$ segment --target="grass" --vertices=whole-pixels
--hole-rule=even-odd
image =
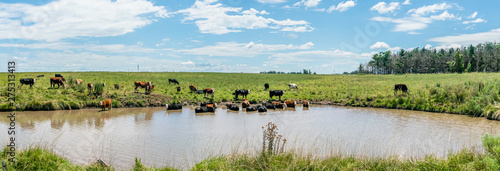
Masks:
[[[43,74],[47,76],[39,79],[31,90],[27,85],[17,90],[16,110],[55,110],[89,108],[97,107],[99,101],[110,98],[113,100],[113,107],[129,107],[162,106],[167,103],[174,103],[184,102],[195,104],[212,100],[216,102],[240,101],[241,99],[235,100],[232,94],[236,89],[248,89],[252,90],[248,97],[249,101],[253,103],[269,100],[268,91],[264,90],[264,83],[270,83],[270,89],[280,90],[288,90],[288,83],[296,83],[300,90],[291,90],[286,92],[282,99],[291,100],[307,100],[349,106],[390,108],[461,114],[500,120],[500,107],[497,103],[500,99],[500,73],[431,74],[387,75],[335,75],[263,74],[237,73],[179,73],[163,72],[159,73],[139,72],[70,72],[61,74],[68,78],[68,84],[67,89],[49,89],[49,77],[55,73],[16,73],[16,79],[33,77]],[[0,110],[7,110],[7,73],[0,73]],[[84,79],[84,83],[106,83],[105,87],[98,86],[103,95],[89,95],[86,89],[86,85],[75,85],[73,79]],[[138,93],[134,93],[134,81],[152,81],[156,86],[151,95],[145,95],[143,88]],[[199,89],[208,88],[215,88],[215,95],[214,99],[205,98],[201,95],[190,93],[188,85],[194,83]],[[394,85],[399,83],[406,84],[410,90],[410,94],[394,94]],[[169,78],[175,78],[180,82],[181,92],[177,93],[176,89],[177,85],[167,83]],[[119,84],[121,89],[115,90],[113,84]]]

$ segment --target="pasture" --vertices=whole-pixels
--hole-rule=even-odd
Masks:
[[[494,119],[498,117],[496,104],[500,97],[500,73],[431,74],[385,75],[318,75],[284,74],[221,73],[188,73],[166,72],[57,72],[65,77],[67,81],[66,89],[60,88],[50,89],[49,80],[56,72],[43,72],[39,73],[16,73],[16,86],[20,85],[19,78],[36,78],[37,74],[46,76],[38,79],[31,89],[26,85],[16,89],[16,110],[52,110],[90,108],[99,107],[98,102],[109,98],[113,100],[112,107],[132,107],[163,106],[168,103],[181,103],[196,104],[202,102],[241,102],[242,98],[235,99],[233,94],[236,89],[247,89],[252,90],[247,99],[252,103],[257,103],[269,100],[269,91],[264,89],[264,83],[270,83],[270,90],[287,90],[281,100],[307,100],[318,103],[351,106],[392,108],[484,116]],[[1,100],[0,109],[7,110],[7,73],[0,73]],[[144,89],[139,89],[139,93],[134,93],[134,81],[151,81],[156,86],[150,95],[146,95]],[[191,93],[188,87],[192,83],[200,90],[206,88],[215,88],[215,95],[213,99],[205,97],[201,94]],[[102,83],[108,84],[102,90],[102,95],[89,95],[87,88],[87,83],[97,84]],[[400,93],[394,94],[394,84],[406,84],[409,90],[409,94]],[[296,83],[299,89],[288,90],[288,83]],[[171,78],[179,80],[180,85],[168,83]],[[82,79],[85,83],[76,86],[76,79]],[[181,92],[177,92],[176,86],[181,86]],[[120,89],[115,89],[113,84],[118,84]]]

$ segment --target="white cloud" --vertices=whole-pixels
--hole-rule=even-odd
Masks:
[[[447,50],[452,48],[455,49],[463,47],[462,45],[458,44],[451,44],[447,45],[442,45],[434,47],[433,49],[440,50],[442,49]]]
[[[333,5],[327,10],[327,12],[331,12],[335,10],[341,12],[343,12],[347,10],[352,7],[356,6],[357,4],[356,5],[355,1],[350,0],[345,2],[344,1],[340,2],[337,6]]]
[[[412,9],[407,12],[412,14],[412,16],[422,16],[426,15],[430,13],[435,13],[439,11],[448,9],[453,7],[452,5],[445,3],[439,3],[441,4],[436,4],[423,6],[419,8],[415,9]]]
[[[170,49],[155,49],[145,48],[139,45],[135,45],[113,44],[78,44],[63,42],[51,42],[47,43],[38,43],[22,44],[18,44],[0,43],[0,47],[12,47],[32,49],[44,49],[59,50],[63,51],[67,50],[80,51],[86,50],[87,51],[101,52],[112,53],[154,53],[163,51],[167,51]]]
[[[487,42],[500,42],[500,28],[496,29],[494,29],[490,31],[486,32],[482,32],[470,34],[463,34],[455,36],[450,36],[438,37],[430,39],[429,41],[438,42],[441,44],[447,45],[452,44],[458,44],[462,45],[467,46],[471,44],[477,44]]]
[[[478,18],[474,20],[464,21],[463,24],[478,23],[480,23],[487,22],[487,21],[481,18]]]
[[[377,42],[371,46],[370,45],[370,49],[386,49],[390,48],[390,45],[386,44],[388,43],[382,42]]]
[[[411,4],[410,0],[406,0],[401,4],[406,5],[411,5]]]
[[[136,43],[138,46],[141,46],[145,43],[141,41],[140,41]]]
[[[174,13],[180,13],[187,16],[182,21],[195,21],[195,23],[198,27],[201,33],[224,34],[234,32],[242,32],[241,28],[248,29],[260,29],[265,28],[278,29],[282,29],[286,26],[306,27],[306,30],[312,30],[313,28],[309,26],[307,22],[303,20],[298,21],[289,19],[285,20],[277,20],[270,18],[265,18],[258,15],[269,14],[265,11],[258,11],[252,8],[249,10],[242,11],[242,8],[226,7],[220,3],[214,4],[218,0],[206,0],[204,1],[197,1],[189,8],[178,11]],[[227,14],[228,13],[237,13],[233,15]]]
[[[2,24],[0,28],[0,39],[19,39],[34,40],[55,41],[66,38],[85,37],[102,37],[122,35],[133,31],[155,21],[155,17],[163,18],[168,17],[167,11],[161,6],[156,6],[151,2],[144,0],[111,1],[91,0],[79,1],[81,0],[57,0],[44,5],[38,6],[27,4],[14,4],[0,3],[0,11],[7,11],[5,12],[0,12],[0,20]]]
[[[263,3],[283,3],[287,1],[285,0],[257,0],[258,2]]]
[[[401,6],[400,5],[398,2],[392,2],[389,4],[384,3],[386,2],[379,2],[379,3],[373,6],[370,10],[375,10],[379,13],[381,14],[388,13],[392,13]]]
[[[309,32],[313,31],[313,29],[303,26],[296,26],[292,27],[285,27],[282,29],[280,30],[283,31],[298,32]]]
[[[431,19],[444,21],[448,19],[458,19],[458,20],[462,19],[457,17],[453,14],[448,13],[448,11],[446,11],[441,14],[439,15],[434,15],[430,16]]]
[[[428,44],[423,48],[427,49],[431,49],[432,47],[432,45]]]
[[[425,29],[428,25],[428,24],[432,23],[432,19],[424,17],[408,17],[399,19],[395,19],[387,17],[374,17],[370,20],[396,23],[396,27],[392,30],[398,32],[412,32],[410,31]]]
[[[199,48],[187,49],[176,50],[176,52],[181,53],[195,55],[219,56],[240,57],[254,57],[261,54],[267,54],[271,52],[287,50],[303,50],[312,48],[315,44],[311,42],[308,42],[302,45],[296,45],[288,44],[290,45],[280,44],[257,44],[253,42],[246,43],[226,42],[220,42],[215,45],[200,47]]]
[[[475,12],[466,18],[471,19],[472,19],[476,17],[478,13],[477,12],[476,10]]]
[[[183,62],[180,64],[187,65],[195,65],[195,63],[194,62],[189,60],[190,61]]]
[[[306,7],[316,7],[319,3],[320,2],[322,1],[320,0],[301,0],[301,1],[294,4],[294,6],[300,6],[302,5]]]

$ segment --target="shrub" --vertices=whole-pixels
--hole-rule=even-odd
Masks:
[[[116,100],[112,100],[112,106],[113,108],[117,108],[121,107],[121,103],[120,102]]]

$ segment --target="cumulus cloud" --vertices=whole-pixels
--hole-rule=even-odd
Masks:
[[[313,28],[309,26],[307,22],[303,20],[277,20],[270,18],[266,18],[258,15],[269,14],[265,11],[259,11],[252,8],[249,10],[242,11],[243,8],[227,7],[219,3],[214,4],[218,0],[207,0],[203,1],[197,1],[189,8],[177,11],[174,14],[180,13],[186,16],[182,21],[194,21],[201,33],[223,34],[243,31],[240,29],[261,29],[266,28],[277,29],[281,29],[292,26],[307,28],[305,30],[312,30]],[[304,29],[298,30],[299,32],[304,30]],[[229,13],[237,13],[235,14],[227,14]]]
[[[387,49],[391,47],[387,44],[388,43],[383,42],[377,42],[371,46],[370,45],[370,49]]]
[[[320,2],[322,1],[320,0],[302,0],[299,2],[297,2],[293,5],[296,6],[300,6],[302,5],[306,7],[316,7],[319,3]]]
[[[0,20],[2,24],[0,28],[0,39],[21,39],[32,40],[55,41],[66,38],[85,37],[104,37],[121,35],[132,32],[155,21],[155,18],[161,18],[170,17],[163,6],[156,6],[152,3],[146,0],[109,1],[93,0],[87,0],[83,1],[77,0],[57,0],[47,4],[39,6],[28,4],[16,4],[0,3],[0,11],[7,11],[5,12],[0,12]]]
[[[411,5],[411,4],[410,0],[406,0],[401,4],[406,5]]]
[[[412,9],[407,12],[414,16],[422,16],[426,15],[430,13],[435,13],[439,11],[445,10],[454,7],[450,4],[444,3],[439,3],[441,4],[436,4],[423,6],[419,8],[415,9]]]
[[[444,21],[450,19],[461,19],[457,17],[453,14],[448,13],[448,11],[446,11],[441,14],[439,15],[434,15],[430,16],[431,19]]]
[[[392,2],[389,4],[388,4],[384,2],[379,2],[379,3],[373,6],[370,10],[374,11],[374,10],[381,14],[388,13],[392,13],[401,6],[400,5],[398,2]]]
[[[457,44],[467,46],[471,44],[477,44],[487,42],[499,42],[500,40],[500,28],[496,29],[494,29],[490,31],[470,34],[463,34],[455,36],[450,36],[438,37],[430,39],[429,41],[437,42],[444,45]]]
[[[328,12],[336,11],[343,12],[348,10],[348,9],[353,7],[357,5],[355,2],[355,1],[350,0],[345,2],[344,1],[340,2],[337,6],[333,5],[326,11]]]

